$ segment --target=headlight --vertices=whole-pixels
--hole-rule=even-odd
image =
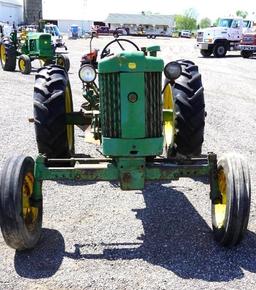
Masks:
[[[96,77],[96,72],[93,66],[86,64],[82,66],[79,71],[79,76],[82,82],[84,82],[89,83],[94,81]]]
[[[173,61],[175,62],[171,62],[166,65],[164,69],[164,73],[167,79],[171,80],[175,80],[176,79],[181,75],[182,71],[181,65],[177,62]]]

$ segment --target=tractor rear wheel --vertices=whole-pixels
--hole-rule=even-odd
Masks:
[[[25,55],[21,55],[19,58],[18,63],[19,68],[22,74],[30,74],[31,70],[31,61],[29,56]]]
[[[33,248],[40,239],[42,226],[42,200],[35,205],[31,204],[31,197],[33,192],[34,176],[34,161],[31,157],[21,156],[13,157],[8,160],[4,166],[0,178],[0,214],[1,228],[4,240],[11,247],[17,250],[23,250]]]
[[[4,71],[15,71],[16,65],[16,50],[14,45],[8,38],[4,38],[1,40],[0,47],[0,59],[1,65]]]
[[[221,245],[229,247],[236,245],[241,241],[247,228],[250,210],[251,190],[249,169],[247,164],[241,156],[233,153],[230,153],[223,156],[218,162],[218,182],[221,198],[212,201],[212,221],[214,238]]]
[[[193,62],[185,60],[179,60],[178,62],[182,68],[181,76],[176,80],[173,86],[174,116],[175,127],[174,144],[174,151],[182,155],[189,156],[197,156],[201,154],[202,145],[204,140],[205,112],[204,91],[201,80],[201,75],[198,70],[198,68]]]
[[[65,68],[66,71],[68,72],[70,68],[70,61],[67,55],[62,54],[58,56],[57,59],[56,64]]]
[[[50,65],[39,69],[35,79],[34,94],[34,115],[36,139],[39,153],[45,154],[47,158],[69,158],[74,152],[74,125],[66,125],[66,113],[69,113],[73,111],[72,95],[68,76],[66,71],[58,66],[54,65]]]

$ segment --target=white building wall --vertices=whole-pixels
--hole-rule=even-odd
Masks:
[[[13,0],[8,1],[0,0],[0,22],[7,22],[7,21],[11,24],[13,24],[14,21],[17,24],[21,23],[23,20],[23,12],[22,1],[16,0],[18,1]]]
[[[58,26],[61,32],[64,33],[68,33],[72,24],[76,24],[77,25],[81,28],[82,32],[87,32],[91,31],[91,28],[93,23],[92,21],[74,20],[58,20]]]

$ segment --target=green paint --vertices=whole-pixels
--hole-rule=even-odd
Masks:
[[[132,157],[149,156],[157,156],[161,154],[163,149],[163,137],[157,138],[132,139],[110,138],[102,137],[102,141],[103,153],[106,156],[114,156],[119,157],[117,156],[123,157],[128,156]]]
[[[157,46],[150,46],[146,48],[146,51],[149,52],[156,52],[160,51],[160,46],[156,45]]]
[[[144,77],[144,73],[121,73],[120,77],[121,99],[121,138],[144,138],[146,130],[145,127],[145,100]],[[135,94],[137,97],[137,101],[133,102],[129,101],[128,96],[130,94]]]
[[[211,169],[213,163],[206,158],[202,158],[198,161],[191,159],[189,164],[177,164],[177,160],[170,161],[165,159],[156,159],[152,162],[146,162],[144,158],[131,157],[111,159],[81,158],[74,158],[70,159],[76,164],[72,167],[49,167],[45,166],[46,159],[42,156],[40,154],[35,163],[35,184],[32,199],[36,201],[40,200],[42,197],[42,191],[41,184],[43,180],[74,180],[97,181],[119,181],[122,189],[126,190],[143,189],[144,187],[145,181],[167,181],[176,180],[182,177],[188,177],[190,178],[202,176],[210,176],[210,180],[213,177]],[[50,164],[51,160],[46,161]]]
[[[164,67],[164,63],[162,59],[156,57],[150,56],[145,56],[142,51],[130,52],[125,51],[120,53],[113,57],[104,59],[99,63],[99,74],[103,73],[126,72],[162,72]]]
[[[145,158],[119,158],[117,162],[117,165],[119,170],[119,174],[120,186],[122,190],[129,190],[142,189],[144,188],[145,178]]]

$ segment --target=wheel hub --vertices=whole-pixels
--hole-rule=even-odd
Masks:
[[[223,227],[226,213],[227,203],[227,188],[226,177],[223,169],[220,169],[218,173],[218,184],[221,195],[221,200],[218,200],[216,204],[214,204],[215,217],[216,221],[216,227],[219,228]]]
[[[219,55],[223,55],[225,52],[225,48],[221,46],[221,47],[218,48],[218,53]]]
[[[24,60],[22,59],[20,59],[19,62],[19,67],[22,72],[25,70],[26,65]]]
[[[28,230],[32,231],[36,223],[36,222],[38,215],[38,208],[32,207],[30,204],[30,199],[32,195],[33,192],[34,178],[32,173],[29,173],[25,176],[22,188],[22,213],[23,219]]]

